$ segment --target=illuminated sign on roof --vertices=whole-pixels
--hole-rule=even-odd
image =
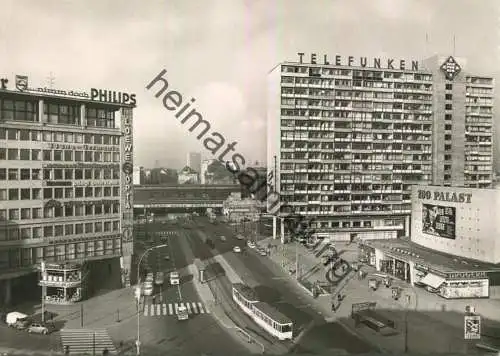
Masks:
[[[454,79],[460,72],[461,71],[461,67],[460,66],[452,56],[449,56],[447,60],[441,65],[441,69],[445,75],[446,79],[450,80],[450,81]]]

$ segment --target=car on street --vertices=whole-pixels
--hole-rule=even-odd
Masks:
[[[244,236],[240,234],[237,234],[236,237],[238,240],[244,240]]]
[[[248,242],[247,240],[247,246],[252,249],[254,249],[256,246],[254,242],[249,240]]]
[[[241,252],[241,248],[239,246],[235,246],[234,245],[233,250],[235,253],[239,253]]]
[[[220,236],[220,240],[224,242],[227,241],[226,237],[224,236]]]
[[[160,285],[162,285],[164,282],[164,276],[163,272],[157,272],[156,275],[155,280],[155,284]]]
[[[151,282],[146,282],[144,283],[143,294],[146,296],[151,296],[153,293],[153,283]]]
[[[168,260],[170,260],[170,256],[169,255],[165,255],[167,256],[164,256],[164,260],[170,261]]]
[[[154,277],[153,273],[148,273],[146,277],[146,282],[153,282],[154,278]]]
[[[23,330],[27,328],[29,325],[31,321],[28,315],[18,312],[11,312],[6,315],[5,322],[6,322],[8,326],[15,328],[19,330]]]
[[[33,333],[46,335],[49,334],[50,331],[48,327],[40,323],[32,323],[27,329],[28,333]]]
[[[260,247],[258,248],[257,249],[257,253],[258,251],[259,255],[263,256],[267,256],[267,253],[265,248]]]
[[[173,285],[179,285],[180,281],[180,279],[179,272],[175,271],[174,271],[170,273],[170,284]]]

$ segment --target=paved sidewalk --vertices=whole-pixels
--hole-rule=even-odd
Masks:
[[[354,272],[335,287],[334,294],[341,292],[345,297],[337,311],[332,313],[331,306],[331,296],[321,296],[316,299],[311,298],[315,306],[319,308],[327,321],[338,321],[350,329],[354,330],[368,340],[387,350],[397,350],[402,351],[404,346],[404,317],[408,315],[411,333],[417,335],[414,340],[408,342],[420,352],[463,352],[467,346],[463,339],[463,316],[466,305],[474,305],[478,313],[491,319],[500,319],[500,303],[496,300],[446,300],[419,288],[413,288],[400,280],[393,283],[404,288],[404,294],[410,295],[410,305],[406,304],[408,298],[404,297],[395,302],[392,298],[392,292],[390,288],[379,288],[375,293],[369,289],[367,279],[359,280]],[[353,321],[350,316],[352,303],[375,301],[379,310],[384,309],[396,323],[398,332],[396,335],[385,337],[366,327],[355,329]],[[307,270],[312,268],[320,262],[320,258],[316,258],[312,252],[302,245],[297,246],[293,243],[282,245],[279,240],[265,239],[261,244],[279,245],[269,257],[274,262],[283,268],[285,273],[289,274],[287,266],[291,258],[295,265],[296,247],[299,251],[299,262],[304,265],[303,269]],[[356,262],[358,258],[357,245],[353,244],[333,242],[342,259],[351,262]],[[363,266],[363,270],[370,274],[376,273],[375,269],[368,266]],[[311,274],[308,278],[313,282],[319,280],[319,275]],[[488,320],[483,320],[483,325],[495,325],[494,321]],[[474,350],[467,349],[468,353],[472,354]],[[324,275],[324,269],[320,272]]]

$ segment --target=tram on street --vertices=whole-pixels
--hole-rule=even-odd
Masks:
[[[243,312],[251,317],[255,322],[258,325],[267,332],[280,340],[291,340],[293,337],[293,322],[287,317],[265,302],[260,302],[257,297],[253,289],[241,283],[234,283],[232,290],[232,295],[233,299]]]

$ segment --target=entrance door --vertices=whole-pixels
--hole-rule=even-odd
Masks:
[[[357,233],[351,233],[350,236],[350,243],[354,242],[357,237]]]

